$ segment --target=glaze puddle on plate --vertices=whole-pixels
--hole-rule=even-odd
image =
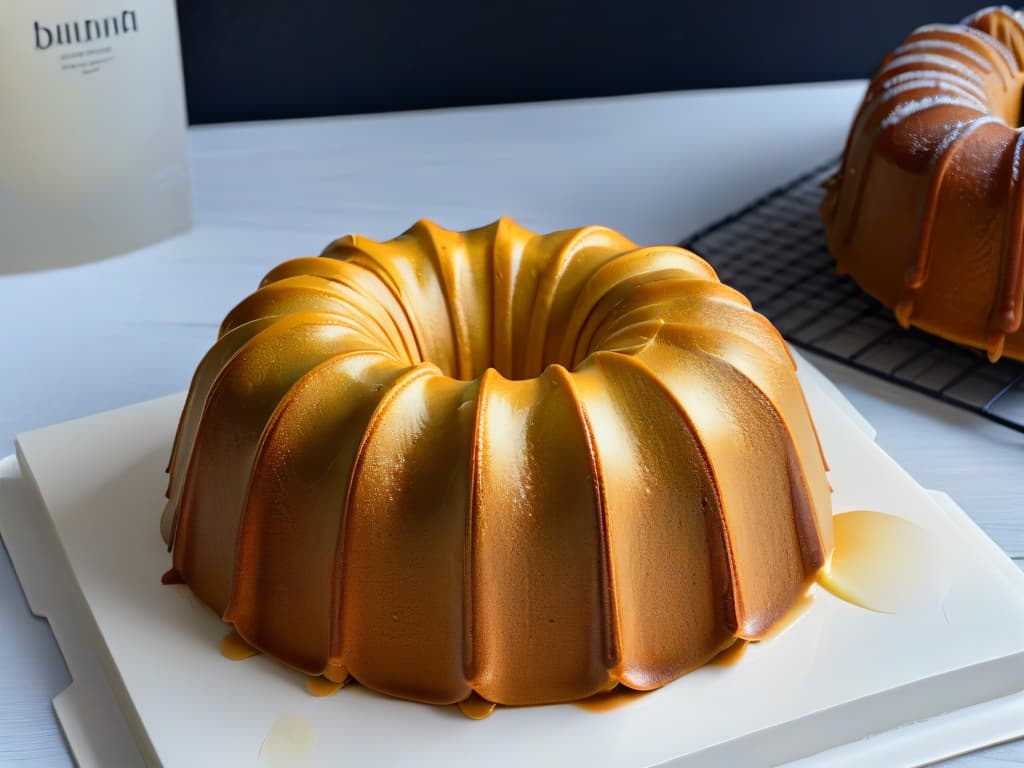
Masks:
[[[315,697],[324,697],[331,696],[345,686],[345,683],[341,683],[330,680],[322,676],[311,677],[307,675],[305,683],[308,692]]]
[[[818,583],[834,595],[850,603],[872,611],[891,614],[916,610],[925,605],[941,604],[948,590],[951,577],[948,562],[935,538],[919,525],[897,516],[876,511],[856,510],[834,515],[835,548],[829,562],[818,577]]]
[[[781,636],[797,623],[799,619],[811,609],[815,601],[813,592],[809,590],[798,597],[794,603],[788,610],[768,631],[764,636],[749,642],[759,643],[773,640]]]
[[[474,720],[481,720],[490,716],[494,711],[496,707],[495,703],[488,701],[475,693],[472,693],[469,698],[459,703],[458,705],[463,714],[467,717]]]
[[[620,685],[610,691],[598,694],[574,703],[579,708],[592,712],[607,712],[616,710],[635,702],[649,692],[636,690]]]
[[[746,653],[749,644],[748,640],[738,639],[727,648],[714,657],[708,664],[714,666],[731,666],[737,663]]]
[[[273,768],[285,768],[298,765],[313,754],[316,744],[316,731],[314,725],[309,719],[295,715],[286,714],[279,717],[274,723],[263,741],[259,751],[259,757],[263,765]]]
[[[235,661],[243,660],[260,654],[260,651],[250,645],[233,630],[223,637],[220,643],[220,653],[226,658]]]

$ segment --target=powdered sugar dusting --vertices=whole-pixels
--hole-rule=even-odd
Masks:
[[[954,126],[944,137],[936,148],[932,158],[933,163],[937,161],[960,136],[963,132],[965,126],[969,124],[965,122],[957,122]]]
[[[971,24],[979,20],[985,16],[992,13],[1001,12],[1008,14],[1014,13],[1010,7],[1005,5],[999,6],[994,5],[985,7],[963,18],[960,22],[961,26]]]
[[[879,90],[883,92],[900,92],[914,88],[940,88],[962,93],[983,103],[987,100],[987,95],[979,88],[973,84],[951,73],[926,70],[914,70],[901,73],[886,80],[880,84]]]
[[[976,64],[984,73],[992,72],[992,64],[981,55],[961,44],[952,41],[937,39],[928,39],[924,40],[917,40],[905,43],[893,51],[897,56],[905,53],[937,51],[949,51],[969,60]]]
[[[983,90],[975,84],[954,73],[938,70],[922,69],[924,70],[910,70],[896,74],[882,82],[879,87],[880,90],[888,90],[896,87],[903,83],[916,82],[927,83],[931,81],[942,81],[956,87],[981,101],[987,100],[987,96]]]
[[[954,142],[962,138],[966,138],[977,129],[984,125],[994,123],[1002,123],[1003,121],[991,115],[987,115],[971,121],[957,123],[953,129],[946,135],[937,147],[934,154],[934,162],[938,162],[939,158],[941,158]]]
[[[883,120],[880,127],[883,130],[898,124],[914,114],[933,108],[943,106],[959,107],[981,112],[986,110],[975,100],[970,100],[939,94],[918,99],[909,100],[896,105],[892,110]]]
[[[980,75],[962,62],[939,54],[919,54],[911,54],[897,55],[892,59],[881,69],[881,73],[905,66],[922,65],[945,67],[971,82],[981,85],[983,80]]]
[[[966,93],[955,85],[947,82],[936,80],[926,81],[910,80],[879,93],[873,101],[880,104],[896,100],[905,93],[916,90],[927,89],[946,92],[955,96],[959,95],[972,106],[982,111],[988,111],[984,102]]]
[[[1014,56],[1010,50],[999,40],[991,35],[972,27],[954,27],[950,26],[950,28],[966,34],[989,46],[995,50],[1000,54],[1011,71],[1016,70],[1016,61]]]
[[[934,97],[954,98],[959,100],[965,106],[984,112],[989,111],[985,102],[967,94],[953,84],[937,80],[927,81],[920,81],[910,80],[880,93],[875,99],[876,103],[881,104],[893,101],[899,101],[901,96],[911,91],[925,89],[939,92],[921,97],[923,99]]]
[[[947,128],[947,132],[935,149],[932,156],[931,163],[933,167],[944,163],[944,158],[956,142],[967,139],[973,132],[984,125],[1004,122],[994,116],[986,115],[970,121],[959,121]],[[940,171],[934,178],[934,183],[941,183],[944,171]]]

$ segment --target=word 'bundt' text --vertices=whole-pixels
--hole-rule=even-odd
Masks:
[[[132,10],[127,10],[118,15],[113,15],[100,18],[92,18],[76,21],[59,23],[49,26],[34,22],[35,50],[45,50],[55,46],[82,43],[118,36],[138,31],[136,12]]]

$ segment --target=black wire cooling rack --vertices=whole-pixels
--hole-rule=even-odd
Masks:
[[[836,171],[837,160],[832,160],[762,197],[741,210],[684,239],[683,246],[698,253],[715,267],[721,279],[746,295],[756,309],[769,318],[794,345],[980,415],[1012,429],[1024,432],[1024,364],[1005,358],[992,365],[985,355],[913,329],[905,330],[898,325],[891,312],[866,294],[850,279],[836,273],[817,211],[823,196],[822,182]]]

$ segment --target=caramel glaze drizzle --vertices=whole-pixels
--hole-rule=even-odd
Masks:
[[[183,584],[184,581],[180,574],[173,568],[171,568],[164,573],[161,578],[161,584],[168,585]]]
[[[1019,160],[1022,132],[1018,129],[1007,201],[1010,212],[1010,220],[1003,250],[995,299],[987,323],[988,328],[987,351],[990,361],[994,362],[1001,357],[1006,335],[1019,329],[1021,322],[1021,306],[1018,298],[1024,289],[1022,237],[1024,239],[1024,199],[1016,170]],[[1001,118],[989,115],[978,118],[968,124],[955,130],[933,158],[931,177],[919,225],[919,240],[914,259],[905,276],[905,290],[894,308],[895,317],[903,327],[909,327],[913,312],[915,295],[927,282],[931,258],[931,237],[938,213],[939,201],[946,175],[956,154],[963,146],[970,135],[979,127],[992,123],[1005,124]]]
[[[906,86],[913,85],[889,111],[878,119],[873,136],[868,148],[865,166],[856,184],[852,206],[844,228],[843,242],[847,245],[851,242],[856,231],[856,223],[859,218],[867,181],[871,175],[873,161],[877,154],[877,144],[888,128],[901,122],[905,119],[924,111],[939,107],[957,107],[970,110],[983,115],[982,105],[973,97],[959,97],[946,94],[934,95],[935,87],[926,82],[918,84],[913,81]],[[916,106],[911,96],[914,92],[922,92]],[[853,174],[846,167],[851,163],[844,163],[843,174]],[[872,107],[872,118],[875,110],[877,104]],[[884,93],[881,100],[885,101],[887,97]]]
[[[856,230],[856,223],[860,215],[867,180],[870,178],[877,145],[884,131],[885,122],[900,105],[898,101],[896,105],[888,114],[880,117],[867,153],[866,162],[854,189],[854,196],[842,239],[843,243],[847,245],[851,242]],[[855,173],[856,166],[848,160],[850,154],[855,149],[851,146],[846,152],[839,176],[840,181]],[[872,104],[865,121],[870,123],[878,107],[888,99],[888,94],[882,94],[880,100]],[[835,199],[833,217],[840,216],[842,187]],[[934,89],[926,83],[917,84],[912,81],[905,86],[913,86],[914,91]],[[949,106],[952,100],[948,99],[937,99],[931,106]],[[851,137],[861,128],[858,120],[851,131]],[[968,101],[956,102],[966,108],[972,108]]]
[[[1020,181],[1020,168],[1022,144],[1024,140],[1024,131],[1017,129],[1017,137],[1013,152],[1008,198],[1011,202],[1011,215],[1000,277],[1000,288],[989,319],[989,328],[1000,333],[990,340],[989,352],[990,360],[995,350],[995,359],[1000,356],[1006,334],[1013,333],[1021,327],[1022,309],[1020,298],[1024,292],[1024,228],[1024,190]]]
[[[929,60],[916,66],[932,68],[941,67],[955,79],[964,81],[962,85],[954,82],[937,85],[941,81],[922,72],[920,84],[912,78],[886,91],[877,89],[878,83],[912,72],[916,67],[896,73],[901,48],[887,57],[867,93],[844,149],[842,166],[832,182],[841,185],[832,202],[830,216],[834,220],[841,215],[842,182],[857,172],[850,156],[855,152],[854,137],[870,123],[877,122],[863,166],[853,191],[854,196],[843,232],[843,242],[848,244],[854,235],[863,197],[879,141],[886,129],[932,107],[947,106],[979,111],[970,101],[941,95],[940,91],[959,91],[968,97],[971,83],[963,69],[975,74],[979,64],[967,51],[982,55],[994,67],[986,73],[997,75],[1003,90],[1008,91],[1021,76],[1012,67],[1020,67],[1019,57],[999,40],[974,27],[981,19],[976,15],[966,20],[972,27],[934,25],[918,30],[906,40],[929,54]],[[1019,178],[1024,129],[1017,127],[1007,199],[1010,213],[1000,267],[997,291],[988,320],[987,353],[993,363],[1001,356],[1006,336],[1020,329],[1024,312],[1021,297],[1024,292],[1024,187]],[[939,145],[931,160],[929,185],[919,218],[918,243],[904,277],[905,290],[894,306],[894,314],[901,325],[908,328],[913,314],[915,294],[927,283],[931,264],[932,235],[944,183],[956,157],[975,130],[990,123],[1007,124],[1001,116],[986,114],[960,123]],[[895,94],[901,96],[882,117],[878,108],[890,101]],[[950,41],[964,48],[963,52],[938,47]],[[921,104],[914,109],[910,101],[923,95]],[[849,264],[838,264],[841,274],[849,271]],[[939,43],[929,52],[927,42]],[[928,94],[916,94],[926,88]]]
[[[962,149],[968,137],[982,125],[1002,121],[992,116],[983,116],[968,123],[957,126],[944,140],[932,158],[929,185],[918,223],[918,242],[914,259],[906,271],[904,281],[906,287],[894,310],[897,319],[903,327],[908,327],[913,308],[915,294],[927,281],[930,267],[932,234],[938,210],[939,201],[946,175],[958,151]]]
[[[928,278],[930,263],[932,232],[942,188],[947,173],[956,155],[971,134],[981,126],[993,122],[997,122],[997,118],[986,116],[977,119],[967,124],[960,124],[949,134],[932,159],[932,172],[922,215],[916,258],[906,272],[905,281],[908,287],[914,289],[921,287]]]

